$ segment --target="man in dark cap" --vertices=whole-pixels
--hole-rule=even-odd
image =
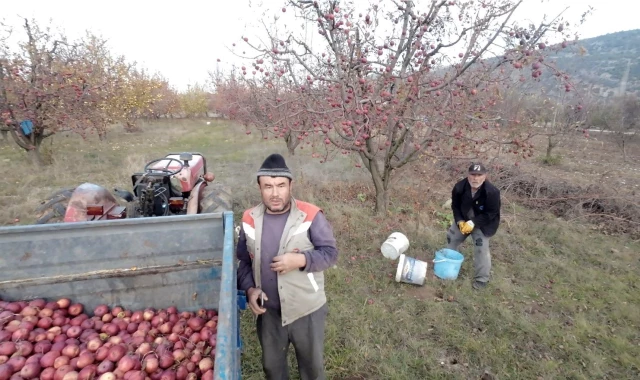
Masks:
[[[290,342],[294,345],[301,380],[325,379],[324,366],[324,334],[327,311],[323,271],[336,264],[338,253],[332,229],[322,210],[314,205],[294,199],[291,195],[293,177],[282,156],[278,154],[272,154],[266,158],[257,173],[257,180],[262,200],[260,204],[244,212],[237,247],[237,256],[240,261],[238,269],[238,288],[246,292],[250,309],[257,317],[257,333],[262,349],[262,365],[267,379],[288,379],[287,354]]]
[[[447,248],[457,250],[460,244],[471,234],[474,245],[474,276],[473,289],[480,289],[485,288],[489,280],[491,267],[491,259],[489,247],[489,240],[497,232],[500,222],[500,210],[501,206],[500,191],[486,179],[487,171],[483,164],[477,163],[469,167],[467,177],[456,183],[452,191],[452,201],[451,205],[455,222],[449,229],[447,235]]]

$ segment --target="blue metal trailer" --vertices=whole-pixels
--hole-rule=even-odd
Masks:
[[[233,212],[220,213],[56,224],[0,227],[0,299],[13,301],[40,298],[54,300],[64,297],[83,304],[88,314],[98,305],[121,306],[128,309],[163,308],[174,306],[179,310],[194,311],[202,308],[218,310],[218,326],[214,373],[214,379],[232,380],[241,379],[240,361],[242,343],[240,335],[239,308],[244,309],[244,296],[237,291],[237,263],[235,258]]]

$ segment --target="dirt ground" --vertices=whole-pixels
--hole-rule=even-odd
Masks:
[[[579,134],[572,138],[566,140],[566,144],[557,148],[552,154],[560,154],[560,161],[558,165],[540,165],[539,159],[523,163],[527,170],[533,170],[539,174],[585,186],[592,184],[604,184],[610,191],[621,194],[637,194],[640,189],[640,138],[629,146],[627,152],[627,160],[623,161],[623,156],[621,151],[610,134],[592,132],[587,139]],[[536,138],[534,143],[540,152],[544,152],[547,140],[543,138]]]

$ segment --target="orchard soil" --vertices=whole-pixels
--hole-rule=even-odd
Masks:
[[[321,205],[333,226],[341,256],[337,266],[325,272],[329,307],[325,350],[327,374],[329,379],[628,379],[640,377],[640,249],[635,222],[640,181],[640,149],[634,144],[625,163],[608,136],[593,136],[587,140],[578,136],[556,151],[562,158],[552,167],[539,162],[545,148],[543,139],[536,142],[538,155],[514,167],[515,157],[500,158],[494,180],[503,190],[502,226],[491,243],[493,267],[491,284],[481,292],[471,290],[473,267],[472,246],[467,242],[460,248],[465,258],[458,280],[443,282],[430,275],[423,287],[395,283],[396,262],[385,259],[380,253],[380,245],[393,231],[401,231],[411,240],[408,255],[428,261],[445,242],[445,231],[452,219],[450,210],[444,206],[454,182],[469,162],[425,160],[396,174],[388,215],[377,216],[372,213],[374,193],[365,171],[345,156],[323,164],[310,159],[310,145],[289,157],[282,141],[261,139],[260,134],[245,135],[244,129],[220,120],[163,120],[144,124],[140,133],[127,133],[115,127],[104,142],[90,136],[86,141],[74,135],[57,135],[45,145],[45,157],[52,163],[43,169],[33,168],[25,154],[9,142],[0,141],[0,161],[5,169],[0,191],[0,225],[33,224],[35,207],[53,191],[91,181],[110,188],[131,188],[130,175],[142,169],[144,163],[169,152],[198,151],[206,155],[208,167],[219,181],[233,188],[237,221],[243,210],[259,201],[254,173],[269,152],[282,152],[295,175],[294,196]],[[255,334],[254,317],[246,310],[241,317],[244,348],[242,361],[243,379],[263,379],[259,347]],[[606,209],[606,217],[584,207],[581,199],[564,208],[557,205],[560,187],[574,190],[564,198],[588,197],[620,202],[620,208]],[[297,379],[294,350],[289,351],[293,378]],[[608,228],[613,221],[621,228]]]

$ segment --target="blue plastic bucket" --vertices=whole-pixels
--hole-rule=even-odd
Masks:
[[[28,120],[23,120],[20,124],[20,126],[25,136],[29,136],[33,131],[33,125],[32,121],[27,119]]]
[[[445,248],[436,252],[434,262],[434,274],[441,279],[449,280],[453,280],[457,279],[461,266],[464,260],[464,256],[460,252],[450,249]]]

